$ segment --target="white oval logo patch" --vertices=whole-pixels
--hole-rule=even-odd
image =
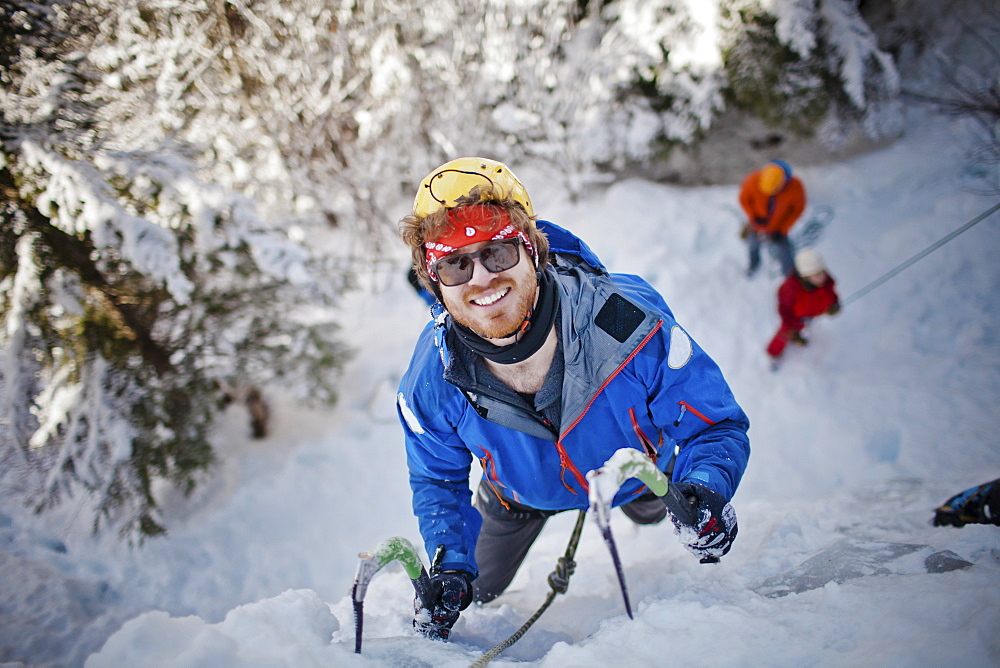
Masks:
[[[673,369],[680,369],[688,362],[692,355],[693,350],[691,341],[687,334],[678,325],[674,325],[671,330],[670,345],[667,362],[669,367]]]

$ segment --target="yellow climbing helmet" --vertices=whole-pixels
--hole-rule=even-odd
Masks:
[[[510,169],[502,163],[491,159],[476,157],[464,157],[447,162],[434,170],[421,181],[413,205],[413,215],[424,217],[441,209],[476,203],[486,198],[480,193],[480,189],[498,188],[505,196],[517,201],[529,216],[534,216],[532,204],[525,188]]]
[[[761,169],[758,182],[759,191],[766,196],[771,196],[782,190],[791,178],[791,168],[786,161],[779,160],[775,160],[768,163]]]

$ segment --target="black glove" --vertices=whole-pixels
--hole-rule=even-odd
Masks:
[[[675,520],[675,531],[688,550],[704,560],[716,560],[728,552],[738,532],[736,512],[723,496],[706,486],[690,482],[680,482],[675,484],[676,489],[689,501],[697,514],[697,524],[693,526],[682,525]]]
[[[413,622],[414,628],[424,636],[433,639],[447,640],[454,625],[460,616],[460,612],[469,606],[473,599],[472,577],[467,571],[449,571],[431,576],[431,592],[433,603],[433,609],[429,611],[421,607],[419,599],[415,599],[415,616]]]
[[[826,313],[831,316],[836,314],[840,311],[841,307],[839,303],[834,303],[827,309]]]

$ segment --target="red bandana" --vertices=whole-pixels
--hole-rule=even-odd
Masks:
[[[484,206],[464,206],[448,210],[448,218],[451,224],[447,232],[433,241],[426,241],[425,246],[426,265],[432,280],[437,281],[437,277],[431,269],[434,262],[464,247],[482,242],[513,238],[520,238],[531,255],[537,260],[532,246],[526,235],[520,231],[511,223],[509,214],[505,210]]]

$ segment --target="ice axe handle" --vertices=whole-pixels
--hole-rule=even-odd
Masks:
[[[698,523],[697,500],[687,498],[677,489],[676,485],[670,484],[667,493],[663,498],[669,513],[681,524],[691,527],[697,527]],[[701,563],[719,563],[719,558],[712,556],[706,556],[701,558]]]
[[[426,570],[421,566],[420,574],[417,578],[411,579],[415,592],[417,598],[424,609],[433,610],[434,604],[433,590],[430,578]]]

